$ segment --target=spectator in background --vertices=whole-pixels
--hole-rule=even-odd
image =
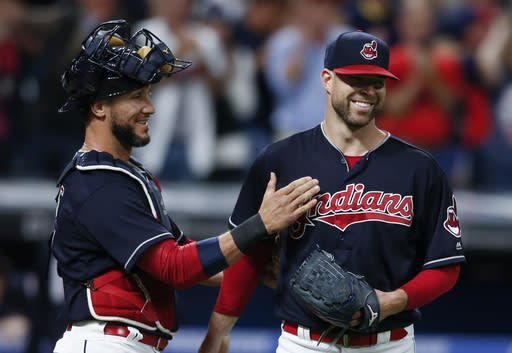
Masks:
[[[433,11],[430,7],[428,2],[423,0],[403,0],[397,15],[397,44],[391,47],[390,70],[394,72],[400,77],[400,81],[388,83],[388,97],[384,115],[380,116],[377,123],[380,127],[419,146],[429,149],[446,168],[453,160],[448,156],[452,151],[452,145],[454,134],[454,115],[458,100],[456,87],[462,82],[462,73],[459,66],[459,59],[454,51],[443,45],[437,35],[436,30]],[[445,163],[443,157],[446,153],[447,159]]]
[[[393,38],[392,27],[394,11],[395,10],[396,2],[391,0],[348,0],[343,7],[343,10],[350,24],[356,28],[378,36],[388,42],[392,42]]]
[[[176,56],[192,61],[191,68],[178,77],[174,77],[154,88],[152,98],[156,112],[150,123],[152,143],[136,151],[136,156],[161,179],[178,181],[183,180],[206,180],[215,168],[216,137],[216,121],[214,101],[215,94],[220,90],[228,68],[226,52],[218,35],[211,27],[192,19],[194,0],[148,0],[152,16],[134,25],[134,30],[142,27],[159,34],[159,38],[171,47]]]
[[[402,0],[398,10],[396,24],[397,42],[391,49],[390,69],[400,77],[400,81],[389,82],[387,103],[384,114],[377,119],[378,126],[387,131],[431,152],[448,175],[455,186],[459,186],[456,180],[457,164],[461,149],[460,135],[467,117],[468,108],[465,96],[468,85],[464,73],[461,45],[451,38],[441,37],[436,30],[435,11],[428,0]]]
[[[487,31],[477,51],[476,55],[478,67],[493,98],[492,104],[494,117],[492,133],[477,153],[475,173],[475,187],[483,190],[496,192],[512,190],[512,150],[512,8],[504,6]]]
[[[310,128],[320,123],[324,114],[325,107],[324,96],[321,81],[318,74],[323,68],[324,50],[328,43],[344,32],[352,30],[344,22],[341,13],[340,2],[335,0],[297,0],[289,3],[289,9],[282,14],[289,14],[288,24],[270,37],[266,46],[265,76],[275,100],[274,110],[271,115],[271,124],[275,134],[274,138],[279,139],[296,132]]]
[[[272,137],[269,116],[273,106],[272,95],[264,78],[264,45],[268,37],[276,31],[282,23],[282,15],[286,7],[286,0],[253,0],[248,2],[247,7],[241,16],[233,17],[227,5],[214,4],[207,10],[205,21],[218,32],[228,53],[229,64],[230,68],[223,89],[216,97],[217,131],[218,139],[216,178],[224,180],[229,176],[236,176],[237,180],[241,180],[250,163],[262,149],[270,142]],[[232,172],[233,168],[239,170],[238,175]]]
[[[23,14],[23,9],[20,3],[15,0],[5,0],[0,2],[0,148],[3,152],[5,160],[0,166],[0,174],[8,172],[9,160],[12,152],[11,148],[13,141],[13,126],[16,105],[12,104],[15,90],[15,79],[20,68],[20,50],[17,36],[21,19]]]
[[[79,52],[82,39],[98,24],[106,20],[120,17],[131,19],[124,11],[128,11],[128,7],[121,9],[119,0],[75,0],[73,1],[60,1],[48,6],[29,7],[24,17],[24,38],[22,42],[25,49],[19,87],[19,97],[20,133],[16,138],[16,153],[13,163],[13,173],[17,175],[43,177],[58,177],[54,173],[64,167],[72,156],[71,152],[80,146],[83,136],[80,119],[58,117],[57,109],[65,98],[58,79],[71,59]]]
[[[495,0],[482,2],[457,2],[450,4],[443,2],[438,2],[439,7],[438,14],[439,30],[441,34],[455,39],[460,45],[459,53],[461,57],[464,73],[464,82],[461,105],[458,113],[461,118],[459,122],[457,134],[459,143],[458,150],[458,159],[452,176],[456,186],[470,187],[476,182],[475,178],[481,167],[476,160],[478,150],[489,136],[492,124],[491,98],[485,82],[485,78],[478,66],[477,51],[499,9]]]

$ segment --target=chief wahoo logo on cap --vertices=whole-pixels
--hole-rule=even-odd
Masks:
[[[371,60],[376,58],[377,56],[377,42],[374,40],[373,39],[371,43],[365,43],[360,53],[366,59]]]

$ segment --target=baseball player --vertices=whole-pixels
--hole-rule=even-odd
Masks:
[[[153,352],[163,350],[178,328],[175,315],[174,288],[185,288],[196,283],[219,284],[223,269],[232,264],[253,246],[269,235],[285,228],[316,203],[312,198],[319,190],[318,181],[304,176],[275,192],[276,175],[272,173],[261,206],[247,222],[219,236],[196,242],[186,237],[168,215],[163,202],[159,183],[139,162],[131,157],[132,148],[149,143],[148,120],[154,111],[150,96],[150,86],[163,78],[187,68],[191,63],[174,57],[170,49],[153,34],[143,28],[131,36],[128,23],[122,19],[101,24],[83,41],[81,52],[61,78],[63,87],[71,96],[59,111],[80,110],[85,123],[85,142],[58,179],[58,189],[55,227],[50,246],[58,262],[58,272],[63,279],[68,326],[61,339],[57,341],[54,352]]]
[[[316,196],[317,204],[280,235],[279,269],[275,294],[275,315],[282,320],[282,330],[277,349],[278,353],[337,352],[415,352],[413,323],[420,318],[419,307],[432,301],[452,288],[458,279],[461,263],[465,263],[455,197],[444,173],[430,154],[379,129],[375,119],[384,106],[387,79],[398,79],[388,70],[389,54],[388,46],[381,38],[359,31],[342,34],[327,47],[321,77],[326,94],[326,109],[323,123],[268,146],[255,160],[243,185],[229,223],[233,228],[255,212],[264,194],[266,176],[270,170],[280,175],[279,185],[306,173],[320,180],[321,192]],[[364,276],[376,292],[380,310],[377,328],[366,335],[356,331],[361,322],[361,312],[354,313],[349,331],[336,330],[306,307],[290,290],[290,280],[303,261],[317,248],[330,252],[337,263],[350,272]],[[272,258],[273,240],[255,248],[225,272],[221,288],[200,353],[225,352],[229,345],[229,333],[259,282],[265,276],[266,262]]]

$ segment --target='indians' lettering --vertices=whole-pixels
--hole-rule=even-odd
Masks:
[[[315,208],[311,209],[291,226],[289,230],[290,235],[296,239],[302,237],[307,226],[314,226],[313,220],[324,222],[338,228],[343,231],[352,224],[361,222],[376,221],[402,225],[407,226],[411,225],[413,217],[413,199],[411,195],[404,196],[399,194],[391,193],[385,193],[381,191],[364,191],[364,184],[348,184],[345,189],[332,194],[325,193],[316,197],[318,202]]]

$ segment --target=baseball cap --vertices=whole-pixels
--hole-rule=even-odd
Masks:
[[[379,37],[360,31],[344,32],[335,40],[328,45],[325,52],[324,67],[339,74],[348,75],[359,75],[363,74],[384,76],[398,81],[398,77],[388,71],[389,65],[389,48],[386,42]]]

